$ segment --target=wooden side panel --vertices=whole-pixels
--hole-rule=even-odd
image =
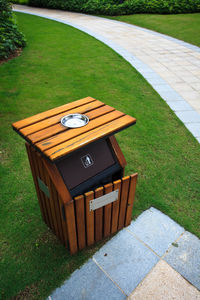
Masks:
[[[71,254],[75,254],[78,250],[77,236],[76,231],[76,224],[74,206],[74,201],[70,201],[64,205],[65,211],[67,228],[69,245],[70,252]]]
[[[45,223],[47,224],[45,209],[42,199],[41,192],[39,188],[37,177],[38,176],[38,172],[32,156],[32,152],[31,147],[28,143],[25,143],[26,148],[29,160],[30,166],[32,173],[33,178],[35,186],[38,199],[39,204],[42,217]]]
[[[130,176],[129,196],[128,194],[127,208],[125,222],[125,226],[128,226],[131,222],[132,212],[134,200],[136,187],[137,178],[138,174],[136,173]]]
[[[46,175],[46,181],[49,188],[50,198],[49,200],[51,211],[53,222],[53,224],[56,236],[62,241],[62,237],[61,232],[59,229],[59,217],[57,207],[57,198],[56,191],[52,182],[48,174],[45,169]]]
[[[49,204],[51,212],[52,219],[52,223],[53,229],[56,235],[60,240],[61,238],[58,226],[56,214],[55,204],[56,200],[54,196],[54,191],[52,183],[50,178],[44,167],[44,175],[46,182],[47,187],[48,185],[49,191],[49,196],[50,194],[49,200]]]
[[[104,208],[104,237],[108,237],[110,235],[111,229],[111,215],[112,203],[105,205]],[[111,192],[112,192],[113,188],[113,184],[111,183],[109,184],[108,184],[104,186],[105,192],[105,194],[107,194]]]
[[[39,183],[38,186],[40,193],[40,198],[43,204],[44,211],[45,215],[46,224],[51,228],[50,222],[50,218],[49,213],[47,206],[47,200],[44,193],[43,193],[39,187]],[[36,151],[32,148],[31,147],[32,156],[35,167],[37,170],[37,177],[36,179],[38,184],[38,178],[41,178],[41,174],[39,166],[38,159]]]
[[[86,216],[86,226],[87,242],[88,247],[94,243],[94,211],[90,211],[89,202],[94,199],[94,193],[92,190],[91,192],[85,193],[85,198]]]
[[[112,207],[112,217],[111,230],[111,234],[115,234],[113,233],[117,232],[118,228],[119,209],[120,200],[121,194],[121,180],[120,180],[113,182],[113,190],[119,190],[118,199],[117,201],[113,202]]]
[[[47,183],[46,177],[46,173],[44,168],[43,165],[41,158],[41,156],[40,154],[36,152],[36,156],[35,156],[37,161],[39,172],[39,176],[41,180],[42,180],[45,185],[49,185]],[[52,213],[51,210],[50,199],[43,193],[45,199],[46,207],[48,214],[50,226],[49,227],[55,232],[54,224],[53,219]]]
[[[63,203],[66,203],[72,200],[72,198],[61,176],[61,175],[58,170],[56,166],[48,161],[46,159],[42,158],[45,166],[51,179],[57,190],[57,191],[61,198]]]
[[[103,207],[102,207],[95,210],[95,240],[96,242],[100,241],[103,237]],[[103,187],[102,187],[95,189],[95,198],[99,198],[99,197],[103,196]]]
[[[68,239],[67,225],[65,220],[64,217],[63,212],[64,214],[64,207],[63,202],[61,198],[57,192],[58,203],[59,205],[60,220],[61,220],[62,229],[64,240],[64,241],[66,248],[69,248]]]
[[[80,250],[84,248],[85,248],[86,244],[85,223],[85,211],[84,196],[82,195],[80,196],[79,196],[74,199],[75,203],[76,222],[77,228],[78,246]]]
[[[109,136],[109,140],[111,144],[112,148],[113,149],[116,156],[122,168],[126,168],[125,167],[127,163],[122,151],[121,152],[121,148],[120,148],[118,143],[114,135],[110,137]]]
[[[122,178],[122,182],[121,195],[120,204],[119,219],[118,226],[118,230],[122,229],[124,226],[125,220],[125,216],[126,212],[127,202],[129,187],[130,176],[129,176]]]
[[[52,199],[54,203],[55,214],[58,230],[58,238],[62,241],[60,242],[65,243],[62,227],[61,217],[62,217],[60,213],[60,209],[58,195],[55,187],[52,182],[50,178],[50,184],[51,188],[50,190],[52,197]]]

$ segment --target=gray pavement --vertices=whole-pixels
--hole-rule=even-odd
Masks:
[[[163,299],[174,299],[187,300],[200,299],[200,241],[197,237],[186,231],[179,225],[167,216],[158,210],[152,207],[141,214],[136,220],[131,222],[131,225],[123,229],[94,254],[92,258],[79,269],[74,272],[69,279],[65,281],[63,285],[55,290],[48,298],[50,300],[93,300],[109,300],[136,299]]]
[[[118,53],[140,72],[175,113],[197,140],[200,142],[200,48],[165,35],[132,25],[117,21],[94,16],[64,11],[36,8],[18,5],[14,5],[14,10],[43,17],[67,24],[85,32],[106,44]]]

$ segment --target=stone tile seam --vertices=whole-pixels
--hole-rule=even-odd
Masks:
[[[177,243],[186,232],[186,230],[184,230],[176,240],[174,240],[169,247],[161,257],[162,260],[164,260],[164,258],[168,253],[170,250],[171,249],[173,249],[171,248],[175,246],[171,245],[174,243]]]
[[[131,231],[129,229],[125,228],[124,229],[129,233],[142,244],[152,252],[160,259],[161,259],[161,256],[158,254],[147,244],[136,235]]]
[[[140,282],[130,294],[132,294],[137,287],[149,276],[149,274],[153,272],[154,268],[156,268],[157,264],[161,261],[163,261],[167,264],[178,274],[188,282],[188,283],[199,291],[199,289],[195,286],[186,278],[171,266],[164,258],[168,253],[171,248],[174,247],[172,244],[169,247],[166,251],[162,256],[160,256],[144,242],[140,239],[134,234],[132,232],[125,228],[125,230],[126,230],[130,233],[140,242],[155,254],[159,259],[159,260],[151,269]],[[186,232],[185,230],[184,230],[177,239],[173,242],[171,243],[174,243],[178,242],[181,238]]]
[[[130,296],[141,283],[142,285],[142,283],[149,275],[150,274],[152,273],[154,269],[161,260],[161,258],[149,271],[144,277],[137,285],[132,291],[131,290]]]
[[[162,259],[161,260],[163,261],[171,268],[178,274],[187,281],[189,285],[196,289],[198,291],[200,291],[195,285],[194,285],[185,277],[175,269],[174,268],[174,267],[169,264],[166,260]]]
[[[59,22],[70,26],[80,30],[99,40],[112,49],[120,55],[134,67],[155,90],[154,84],[150,83],[147,78],[144,77],[145,70],[152,73],[156,75],[161,79],[163,80],[163,78],[158,74],[150,67],[139,59],[120,46],[107,39],[102,36],[91,31],[83,27],[67,21],[49,16],[33,12],[29,12],[18,9],[12,9],[15,11],[32,15],[35,15],[41,17]],[[167,82],[164,84],[170,91],[170,89],[182,99],[181,101],[185,101],[184,100],[179,93],[177,93]],[[172,110],[173,111],[168,102],[171,102],[168,100],[163,98],[160,93],[156,91],[160,96],[168,105]],[[189,132],[196,138],[190,130],[186,127]],[[193,111],[197,111],[192,108],[191,109],[187,111]],[[184,125],[186,123],[181,120],[181,121]],[[141,66],[136,66],[139,64]]]
[[[128,296],[124,290],[123,292],[123,290],[117,283],[117,282],[112,279],[109,275],[102,267],[96,260],[93,256],[92,259],[93,261],[97,266],[105,275],[108,279],[112,281],[115,286],[127,297]]]
[[[152,273],[157,266],[157,264],[161,261],[165,262],[169,267],[173,269],[174,272],[178,274],[187,281],[189,285],[196,289],[198,291],[200,290],[189,281],[186,279],[188,278],[186,278],[176,270],[166,261],[161,258],[152,268],[145,276],[130,294],[132,294],[139,285],[143,283],[148,276]]]

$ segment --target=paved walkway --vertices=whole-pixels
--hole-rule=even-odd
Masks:
[[[121,300],[128,298],[130,300],[169,300],[173,299],[180,300],[200,300],[200,240],[195,236],[185,230],[171,219],[155,208],[150,208],[144,212],[129,226],[122,230],[109,241],[87,262],[79,269],[74,272],[69,279],[65,281],[63,285],[55,290],[48,298],[50,300]]]
[[[112,48],[128,61],[133,67],[137,69],[152,86],[168,104],[178,117],[185,125],[200,143],[200,48],[164,35],[142,28],[113,20],[106,19],[88,15],[63,11],[36,8],[18,5],[14,5],[14,10],[40,16],[58,21],[69,25],[79,29],[98,39]]]

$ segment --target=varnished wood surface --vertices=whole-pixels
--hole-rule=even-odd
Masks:
[[[84,98],[44,112],[17,122],[12,124],[13,128],[40,152],[42,153],[52,161],[56,160],[88,144],[97,140],[113,134],[135,123],[136,119],[123,113],[118,111],[102,102],[91,97]],[[68,129],[61,125],[60,121],[63,116],[73,113],[78,113],[85,114],[89,119],[89,123],[84,127],[72,129]],[[121,165],[125,165],[125,158],[120,154],[119,156]],[[115,147],[117,152],[119,152],[116,141],[112,139],[111,142]]]
[[[133,205],[135,196],[136,186],[138,174],[137,173],[130,175],[130,182],[129,193],[127,202],[127,206],[125,222],[125,226],[127,226],[131,223],[132,215]]]
[[[112,203],[107,204],[104,208],[104,237],[108,237],[110,235],[111,229],[111,216],[112,210],[111,212],[112,207]],[[108,184],[104,186],[105,192],[105,194],[108,194],[112,192],[113,188],[113,184],[111,183],[109,184]]]
[[[103,236],[103,207],[101,207],[95,210],[95,241],[97,242],[101,240]],[[104,187],[100,187],[95,190],[95,199],[100,197],[103,196],[104,189],[102,188]]]
[[[89,246],[93,244],[94,244],[95,239],[94,238],[94,211],[90,211],[90,204],[89,206],[90,201],[94,199],[94,192],[92,191],[85,193],[85,198],[86,216],[86,223],[87,241],[87,245]]]
[[[78,246],[80,250],[84,248],[85,248],[86,244],[85,224],[85,208],[84,197],[83,195],[79,195],[81,196],[77,196],[74,200],[75,200],[75,207],[76,217],[77,223],[76,221],[77,227],[77,232],[78,242]]]

